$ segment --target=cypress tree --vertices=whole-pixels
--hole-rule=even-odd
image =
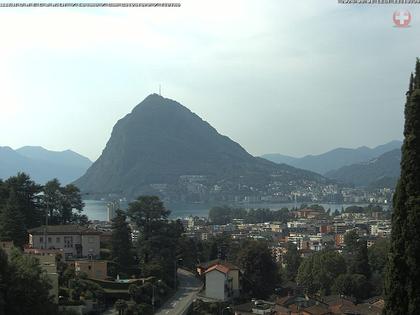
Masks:
[[[130,268],[133,262],[131,250],[132,246],[131,241],[131,230],[126,220],[126,216],[122,210],[116,210],[116,217],[112,221],[112,237],[111,241],[112,247],[112,256],[116,263],[118,263],[120,268]]]
[[[417,58],[415,76],[411,75],[405,108],[404,142],[402,147],[401,174],[394,196],[393,204],[391,244],[385,282],[385,304],[384,315],[418,314],[420,310],[420,60]]]

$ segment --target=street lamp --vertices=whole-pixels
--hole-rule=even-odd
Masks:
[[[221,315],[224,315],[225,310],[231,310],[231,307],[228,306],[228,307],[222,309],[222,311]]]

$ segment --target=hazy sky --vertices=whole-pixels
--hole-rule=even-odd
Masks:
[[[277,152],[297,156],[320,153],[336,147],[374,146],[402,137],[404,96],[416,56],[420,56],[420,5],[339,5],[336,0],[259,0],[217,1],[181,0],[181,8],[76,8],[0,9],[0,146],[40,145],[53,150],[72,149],[94,160],[99,156],[109,138],[113,125],[149,94],[157,91],[161,83],[163,96],[177,100],[214,126],[219,132],[232,138],[254,155]],[[413,19],[410,28],[393,28],[392,13],[398,9],[410,9]]]

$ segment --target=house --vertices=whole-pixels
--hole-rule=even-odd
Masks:
[[[86,274],[88,278],[105,280],[107,277],[107,261],[101,260],[76,260],[75,262],[74,260],[74,265],[76,274],[84,273]]]
[[[29,230],[29,247],[33,249],[62,249],[66,260],[70,258],[99,258],[100,252],[100,238],[101,232],[78,225],[50,225],[46,226],[42,226],[35,228]]]
[[[200,275],[204,275],[205,279],[205,296],[208,298],[224,301],[228,300],[234,297],[238,297],[240,292],[240,280],[239,276],[240,272],[239,268],[234,265],[224,261],[220,260],[216,260],[200,265],[197,269]]]

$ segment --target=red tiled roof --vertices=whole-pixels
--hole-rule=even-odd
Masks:
[[[221,272],[225,274],[227,274],[230,270],[230,268],[224,265],[219,264],[215,264],[217,265],[214,265],[209,268],[205,271],[205,273],[212,272],[210,271],[216,270]]]

